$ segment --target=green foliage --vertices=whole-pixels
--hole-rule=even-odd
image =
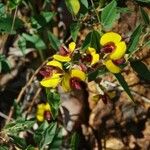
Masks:
[[[60,103],[60,97],[59,93],[53,92],[51,92],[47,90],[47,99],[51,107],[52,117],[55,118],[57,117],[58,113],[58,111]]]
[[[150,0],[135,0],[138,2],[147,3],[145,4],[150,4]]]
[[[77,150],[78,149],[79,137],[78,133],[75,132],[75,134],[74,132],[71,138],[71,146],[72,150]]]
[[[50,32],[48,32],[48,36],[51,47],[55,50],[58,51],[59,48],[61,44],[59,40],[55,35]]]
[[[88,48],[88,47],[92,47],[96,49],[96,50],[100,50],[100,45],[99,38],[100,40],[100,35],[97,31],[93,30],[92,32],[88,33],[88,34],[85,39],[82,46],[82,50],[84,50]]]
[[[145,64],[140,61],[132,61],[130,62],[132,69],[133,67],[134,71],[136,71],[141,78],[145,80],[150,81],[150,72],[146,66]]]
[[[76,23],[72,23],[70,27],[71,35],[74,42],[76,42],[77,38],[80,28],[80,24],[77,22],[78,23],[74,22]]]
[[[132,34],[131,37],[128,48],[127,52],[128,50],[129,55],[133,54],[136,50],[137,52],[137,47],[139,43],[139,41],[142,31],[143,28],[142,25],[139,25]]]
[[[5,57],[4,55],[0,54],[0,74],[1,72],[5,73],[10,71],[10,67],[9,63]]]
[[[145,24],[148,25],[150,24],[150,19],[148,13],[141,7],[140,6],[141,16]]]
[[[57,138],[61,138],[60,135],[60,130],[57,126],[57,123],[52,123],[48,124],[45,120],[44,124],[43,122],[40,127],[35,131],[34,138],[36,142],[41,150],[45,148],[45,146],[50,145],[50,147],[53,146],[59,146],[61,145],[57,145],[58,143],[56,144],[55,142],[59,139]]]
[[[1,145],[0,146],[0,150],[9,150],[9,148],[7,146]]]
[[[106,8],[105,6],[102,12],[100,18],[101,16],[101,22],[104,28],[107,29],[111,28],[118,16],[117,9],[117,4],[115,0],[112,1],[112,2],[107,5],[106,4]]]
[[[131,93],[127,83],[124,78],[119,72],[118,74],[114,74],[119,83],[128,95],[133,102],[134,102],[134,99]]]
[[[8,5],[10,9],[16,9],[16,7],[18,7],[22,1],[23,0],[9,0],[8,3]]]
[[[80,9],[80,4],[79,0],[65,0],[65,1],[67,8],[70,12],[71,13],[73,14],[71,15],[77,15]]]

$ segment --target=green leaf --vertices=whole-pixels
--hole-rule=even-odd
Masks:
[[[18,45],[23,54],[24,55],[25,55],[26,47],[26,39],[25,38],[21,36],[18,41]]]
[[[80,24],[78,23],[72,23],[70,27],[71,35],[74,42],[76,42],[76,41],[78,34],[78,33],[80,29]]]
[[[47,129],[49,125],[47,121],[44,121],[40,126],[35,132],[33,136],[33,137],[35,141],[35,143],[39,144],[40,143],[42,138],[43,138],[45,130]]]
[[[47,92],[47,99],[51,107],[52,117],[55,118],[57,117],[60,104],[60,95],[58,93],[52,92]]]
[[[136,49],[138,45],[139,41],[142,31],[143,28],[142,25],[139,25],[135,30],[131,36],[131,37],[127,51],[130,55],[134,53],[137,49]]]
[[[104,8],[101,14],[101,22],[104,28],[106,29],[111,28],[113,24],[117,18],[118,17],[117,10],[117,4],[115,0],[114,0],[105,7]]]
[[[128,95],[133,102],[134,102],[134,99],[131,93],[127,83],[124,78],[119,72],[118,74],[114,74],[114,75],[122,87]]]
[[[135,0],[138,2],[146,3],[150,4],[150,0]]]
[[[146,25],[150,24],[150,19],[148,13],[141,7],[140,6],[140,10],[142,18],[145,24],[148,24]]]
[[[34,150],[36,149],[32,146],[30,145],[24,150]]]
[[[80,4],[79,0],[65,0],[66,5],[68,10],[69,10],[71,14],[76,15],[77,15],[80,9]]]
[[[16,135],[21,131],[25,131],[31,128],[32,126],[33,128],[34,121],[31,121],[23,119],[18,119],[16,120],[11,122],[4,127],[4,132],[10,135]]]
[[[0,3],[0,17],[4,17],[6,13],[5,12],[5,5],[2,3]]]
[[[88,47],[92,47],[96,49],[96,51],[99,51],[100,47],[100,41],[99,43],[100,37],[100,35],[97,31],[93,30],[92,32],[88,33],[88,34],[85,39],[84,41],[81,49],[84,50],[88,48]]]
[[[48,128],[44,131],[44,135],[42,136],[45,136],[41,139],[40,146],[41,149],[44,149],[45,146],[51,144],[53,140],[55,135],[56,135],[57,123],[51,123]]]
[[[44,11],[42,12],[41,13],[42,17],[43,16],[47,23],[51,21],[52,19],[56,14],[55,12],[51,12],[47,11],[48,12]]]
[[[150,72],[144,63],[140,61],[134,61],[130,62],[131,66],[133,69],[133,70],[137,72],[139,76],[145,80],[150,81]]]
[[[46,46],[44,42],[38,35],[34,34],[35,35],[31,35],[24,33],[23,32],[22,37],[26,39],[26,41],[28,41],[34,44],[35,46],[35,48],[39,49],[37,50],[42,50],[46,49]]]
[[[59,48],[61,44],[59,40],[55,35],[50,32],[48,32],[48,36],[51,46],[54,50],[58,51]]]
[[[88,80],[89,82],[96,79],[97,77],[102,75],[108,72],[105,67],[97,69],[95,71],[88,74]]]
[[[71,144],[72,150],[77,150],[78,149],[79,139],[79,134],[75,132],[75,134],[74,132],[71,138]]]
[[[19,6],[22,1],[23,0],[9,0],[8,3],[8,7],[12,9],[14,9]]]
[[[9,62],[5,59],[6,60],[1,61],[2,72],[6,73],[10,71],[10,66]]]
[[[150,47],[150,40],[146,42],[143,47]]]
[[[89,5],[87,0],[80,0],[80,1],[84,6],[84,7],[88,9]]]
[[[11,31],[13,22],[13,17],[12,16],[8,16],[5,18],[0,18],[0,32],[6,33],[10,33],[11,32],[11,34],[14,34],[16,31],[17,30],[23,27],[23,22],[18,18],[15,19],[14,27],[12,33]]]
[[[10,136],[11,138],[11,142],[12,140],[13,144],[17,145],[17,147],[24,149],[27,145],[26,141],[24,141],[26,140],[17,136],[12,136],[14,135]]]
[[[9,150],[9,148],[7,146],[1,145],[0,146],[0,150]]]
[[[63,137],[62,134],[62,128],[58,128],[55,135],[53,140],[49,147],[51,150],[56,150],[61,148],[62,144]]]

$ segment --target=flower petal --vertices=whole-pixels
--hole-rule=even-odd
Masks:
[[[61,63],[55,60],[51,60],[53,61],[49,61],[47,64],[47,65],[60,68],[62,70],[63,70],[62,65]]]
[[[88,51],[91,55],[91,53],[96,53],[96,50],[93,48],[92,47],[88,47],[87,53]]]
[[[116,47],[114,51],[110,54],[110,58],[113,60],[116,60],[122,58],[125,54],[127,48],[126,47],[126,43],[122,41],[123,42],[118,42],[120,43],[116,44]]]
[[[36,115],[36,117],[39,122],[43,122],[44,120],[44,116],[42,115],[43,116],[40,115]]]
[[[62,81],[62,87],[65,92],[66,92],[71,90],[70,83],[70,75],[66,73],[63,78]]]
[[[99,54],[93,53],[90,55],[92,56],[92,60],[91,65],[93,65],[97,63],[98,61],[99,63]]]
[[[83,81],[85,81],[86,77],[86,75],[83,71],[76,69],[71,70],[71,74],[70,72],[71,78],[73,77],[76,77]]]
[[[120,67],[119,67],[112,62],[112,60],[108,59],[110,60],[106,60],[104,63],[106,67],[109,71],[113,73],[117,73],[121,72],[121,71]]]
[[[51,111],[51,108],[48,102],[47,104],[46,102],[44,110],[47,111]]]
[[[63,62],[67,62],[71,61],[71,58],[68,56],[63,56],[56,54],[57,55],[53,55],[53,58],[58,61]]]
[[[69,45],[69,49],[71,52],[71,53],[75,50],[76,44],[75,42],[71,42]]]
[[[106,33],[102,36],[100,40],[100,44],[103,46],[107,44],[107,43],[111,43],[111,42],[115,44],[116,44],[120,42],[122,38],[121,37],[118,33],[113,32],[109,32],[107,33]]]
[[[43,86],[49,88],[56,88],[59,83],[60,83],[61,79],[60,75],[62,74],[54,74],[49,78],[45,78],[39,83]]]

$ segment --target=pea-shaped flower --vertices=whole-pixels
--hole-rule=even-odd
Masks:
[[[53,55],[53,58],[58,61],[63,62],[67,62],[71,61],[71,58],[76,46],[77,45],[73,42],[70,43],[68,48],[62,46],[60,49],[58,54]]]
[[[99,58],[99,54],[95,52],[97,51],[93,48],[91,47],[87,47],[89,48],[87,49],[85,55],[83,57],[82,62],[87,64],[88,66],[88,62],[90,66],[92,66],[96,64],[97,62],[98,64]]]
[[[40,82],[41,85],[48,88],[56,88],[59,83],[60,83],[61,79],[61,77],[59,76],[61,76],[63,71],[62,64],[59,62],[55,60],[51,60],[53,61],[49,61],[46,65],[45,68],[44,68],[40,71],[40,75],[41,73],[44,77]]]
[[[74,69],[70,70],[70,72],[65,74],[62,80],[62,83],[61,84],[65,92],[70,91],[74,89],[75,90],[81,90],[82,88],[82,84],[86,79],[86,74],[82,71],[78,69]]]
[[[113,32],[109,32],[107,33],[106,33],[102,36],[100,40],[100,44],[102,45],[102,52],[107,53],[108,53],[108,55],[105,61],[104,62],[105,65],[108,70],[113,73],[118,73],[122,70],[121,69],[117,63],[114,62],[117,62],[124,57],[127,47],[126,49],[126,43],[123,41],[122,40],[121,36],[118,34]]]
[[[50,121],[51,117],[51,108],[49,104],[50,103],[40,103],[42,104],[38,104],[37,107],[36,117],[39,122],[43,122],[45,120]]]

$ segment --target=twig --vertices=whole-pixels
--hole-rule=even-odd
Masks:
[[[48,61],[51,57],[50,57],[42,63],[36,70],[30,79],[24,87],[23,87],[16,100],[16,104],[17,102],[18,104],[21,99],[27,87],[31,84],[33,80],[40,70]],[[12,106],[9,113],[7,120],[6,119],[6,124],[8,124],[11,119],[10,118],[12,117],[14,110],[14,106]]]
[[[33,98],[27,111],[27,115],[31,110],[33,105],[37,97],[40,93],[41,92],[41,88],[39,88],[36,92]]]
[[[8,119],[8,116],[1,112],[0,113],[0,117],[5,118],[3,119]],[[9,119],[14,120],[12,118]]]

